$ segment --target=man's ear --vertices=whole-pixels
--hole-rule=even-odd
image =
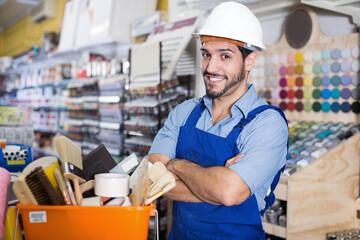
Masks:
[[[245,63],[245,71],[249,72],[253,68],[258,57],[258,52],[253,51],[253,52],[246,57],[245,60],[244,65]]]

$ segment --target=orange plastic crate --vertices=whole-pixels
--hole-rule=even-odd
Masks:
[[[17,204],[17,207],[22,218],[26,240],[59,239],[59,240],[84,239],[104,240],[107,239],[146,240],[148,233],[149,217],[154,215],[155,206],[145,206],[141,207],[137,206],[122,207],[118,206],[103,206],[99,207],[85,206],[60,206],[26,205]]]

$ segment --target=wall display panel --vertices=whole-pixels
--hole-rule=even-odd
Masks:
[[[359,124],[360,120],[359,33],[333,37],[326,36],[322,34],[318,24],[316,14],[306,7],[299,7],[292,12],[287,19],[284,34],[276,44],[266,46],[266,51],[260,54],[257,62],[250,74],[250,82],[254,84],[260,96],[271,104],[281,108],[289,121],[289,150],[285,169],[281,177],[275,193],[276,199],[282,201],[281,206],[286,209],[286,213],[279,216],[276,221],[272,221],[276,204],[265,213],[263,224],[265,231],[269,234],[290,240],[305,239],[323,239],[328,232],[342,230],[359,226],[360,207],[359,188]]]
[[[359,73],[360,69],[359,58],[359,34],[357,33],[340,36],[325,36],[321,31],[318,24],[316,14],[306,7],[302,7],[294,11],[298,16],[308,19],[309,16],[312,21],[305,21],[309,26],[303,28],[303,32],[311,35],[306,39],[297,39],[303,36],[287,36],[294,33],[289,28],[295,20],[288,21],[282,37],[276,44],[268,45],[265,52],[259,54],[259,59],[250,74],[250,82],[254,84],[260,96],[271,104],[282,108],[289,120],[315,120],[353,122],[359,122],[360,118],[359,112],[360,84]]]

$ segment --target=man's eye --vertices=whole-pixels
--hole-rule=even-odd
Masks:
[[[228,55],[222,55],[222,58],[225,59],[229,59],[231,57]]]
[[[210,56],[210,54],[206,53],[202,53],[202,57],[205,58],[211,57]]]

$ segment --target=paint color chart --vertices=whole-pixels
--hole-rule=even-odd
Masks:
[[[317,113],[323,116],[335,114],[347,114],[353,117],[359,116],[360,110],[360,66],[359,61],[360,59],[359,34],[351,34],[346,36],[336,37],[321,36],[317,39],[325,44],[319,44],[318,40],[314,46],[310,42],[305,47],[298,49],[291,48],[283,38],[276,44],[271,46],[267,46],[267,50],[260,54],[255,66],[250,74],[250,82],[254,84],[259,96],[266,100],[272,105],[280,107],[287,115],[295,115],[293,120],[297,119],[298,113],[305,114],[305,116],[314,116],[309,119],[316,120]],[[331,117],[328,120],[336,120]],[[354,121],[352,118],[348,121]]]

